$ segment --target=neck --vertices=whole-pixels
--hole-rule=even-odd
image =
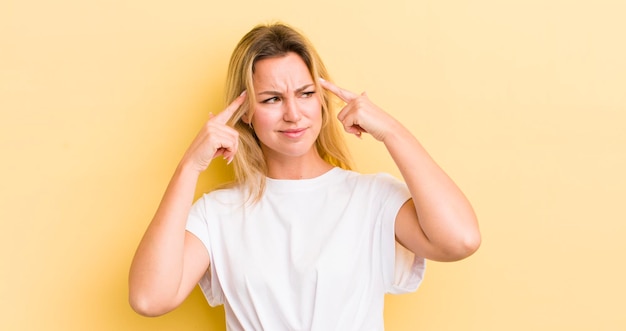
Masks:
[[[268,177],[275,179],[308,179],[318,177],[334,167],[325,161],[316,153],[314,156],[301,157],[295,158],[266,158],[266,161],[268,169]]]

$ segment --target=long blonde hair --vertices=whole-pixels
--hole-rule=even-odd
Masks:
[[[265,25],[257,25],[242,38],[234,50],[230,60],[226,84],[226,100],[230,103],[244,91],[248,91],[248,98],[230,120],[228,124],[234,127],[239,133],[239,147],[234,159],[235,185],[242,186],[247,190],[249,199],[256,201],[260,199],[264,191],[267,172],[266,162],[258,140],[251,126],[241,119],[245,115],[252,119],[253,113],[253,108],[249,106],[256,102],[253,84],[254,64],[261,59],[284,56],[288,53],[292,52],[300,56],[306,65],[314,81],[316,89],[321,99],[322,109],[322,127],[315,144],[317,151],[324,160],[330,164],[347,170],[352,169],[352,163],[343,136],[339,121],[335,119],[335,104],[331,102],[331,94],[320,86],[319,78],[330,80],[326,69],[315,49],[307,38],[293,28],[281,23],[274,23]]]

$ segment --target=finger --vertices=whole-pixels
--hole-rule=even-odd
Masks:
[[[236,140],[232,140],[232,138],[230,137],[226,137],[225,139],[218,143],[217,147],[214,152],[212,158],[215,158],[220,156],[226,159],[233,157],[236,152],[238,146]]]
[[[361,138],[362,133],[366,133],[368,132],[359,125],[359,124],[347,122],[342,122],[345,132],[350,133],[348,134],[353,134],[359,138]]]
[[[320,82],[322,86],[323,87],[328,90],[334,94],[342,100],[347,103],[354,99],[358,97],[358,95],[350,91],[341,88],[337,86],[332,83],[320,78]]]
[[[233,146],[230,147],[223,155],[225,160],[227,160],[227,164],[230,164],[233,160],[238,149],[239,141],[237,137],[237,135],[236,134],[233,138]]]
[[[239,141],[238,136],[238,132],[231,128],[226,126],[221,128],[221,130],[214,133],[217,143],[217,147],[213,156],[214,157],[221,156],[230,163],[233,159],[238,149]]]
[[[247,95],[246,91],[245,91],[239,96],[221,112],[213,117],[214,119],[220,123],[225,125],[228,121],[244,102]]]

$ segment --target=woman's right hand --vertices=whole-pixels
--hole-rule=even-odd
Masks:
[[[233,128],[226,124],[232,116],[243,103],[248,94],[245,91],[239,96],[221,112],[216,115],[211,114],[209,119],[202,128],[193,141],[183,157],[182,163],[187,163],[199,172],[206,170],[213,159],[220,156],[230,163],[233,159],[238,149],[238,132]]]

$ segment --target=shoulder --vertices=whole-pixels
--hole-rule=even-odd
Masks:
[[[404,183],[400,180],[390,174],[385,172],[369,173],[362,173],[355,171],[351,170],[347,170],[341,169],[341,174],[345,179],[347,181],[368,185],[404,185]]]
[[[239,186],[232,186],[234,187],[219,188],[204,194],[198,199],[198,202],[215,207],[223,206],[230,207],[236,204],[242,204],[245,200],[245,193],[243,188]]]
[[[390,174],[385,172],[369,173],[360,173],[355,171],[345,170],[341,170],[340,174],[341,179],[335,182],[333,190],[346,194],[354,198],[360,197],[369,201],[385,201],[390,198],[396,198],[400,200],[406,200],[407,195],[409,197],[408,188],[405,183]]]

